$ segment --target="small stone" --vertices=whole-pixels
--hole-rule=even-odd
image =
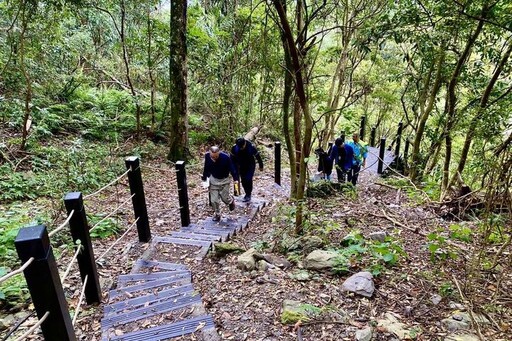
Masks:
[[[269,265],[272,265],[268,263],[264,260],[259,260],[257,264],[257,267],[259,271],[265,271],[269,269]]]
[[[250,271],[255,269],[256,267],[256,261],[254,257],[257,252],[254,248],[251,248],[239,256],[238,255],[237,266],[238,268],[245,271]]]
[[[375,289],[373,281],[373,275],[369,272],[360,272],[353,275],[347,279],[345,281],[342,285],[342,290],[352,292],[367,297],[371,297],[373,294]]]
[[[464,305],[456,302],[450,301],[448,305],[449,307],[450,308],[456,310],[464,311],[465,309]]]
[[[322,270],[331,269],[334,265],[335,260],[338,256],[337,252],[320,250],[316,250],[308,254],[304,262],[304,267],[307,269],[318,270]]]
[[[0,330],[4,330],[9,328],[10,326],[14,324],[15,320],[14,316],[12,315],[6,315],[6,316],[0,319]]]
[[[307,236],[303,238],[302,242],[304,254],[308,254],[317,249],[321,249],[324,245],[324,241],[319,237],[317,236]]]
[[[356,331],[355,336],[356,340],[361,341],[369,341],[371,340],[373,335],[372,329],[371,327],[367,327],[363,329],[361,329]]]
[[[290,278],[295,279],[298,281],[309,281],[311,277],[309,273],[306,271],[298,271],[290,275]]]
[[[430,298],[431,302],[435,305],[437,305],[442,301],[442,297],[440,295],[436,294],[435,294]]]
[[[368,235],[369,239],[374,240],[381,242],[384,242],[386,237],[387,237],[387,232],[383,231],[377,231],[379,232],[375,232],[371,233]]]

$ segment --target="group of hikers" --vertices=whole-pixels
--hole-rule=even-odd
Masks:
[[[204,168],[202,176],[203,187],[209,189],[211,204],[214,210],[213,221],[220,221],[221,217],[220,210],[221,201],[228,205],[230,211],[235,209],[235,199],[230,193],[230,173],[235,182],[234,195],[240,195],[240,189],[238,185],[240,179],[245,195],[242,202],[250,202],[253,189],[253,180],[257,162],[259,167],[259,171],[263,171],[263,161],[258,151],[252,143],[243,137],[238,137],[229,154],[220,150],[219,146],[211,146],[204,157]],[[344,139],[338,137],[329,152],[325,152],[320,148],[315,151],[320,159],[318,170],[326,180],[331,181],[332,168],[336,170],[338,182],[343,183],[347,181],[356,186],[360,170],[365,167],[368,152],[366,143],[360,140],[359,133],[355,132],[352,136],[352,141],[345,143]]]
[[[360,139],[359,133],[355,132],[352,136],[352,140],[346,143],[343,138],[337,138],[330,151],[326,152],[322,148],[318,148],[315,152],[319,158],[319,164],[317,169],[320,173],[322,178],[330,182],[333,168],[334,167],[336,171],[338,182],[343,183],[347,181],[351,183],[355,186],[357,182],[359,173],[361,168],[365,168],[368,151],[366,143]]]
[[[229,175],[231,174],[235,182],[234,194],[239,196],[240,192],[238,182],[241,180],[245,195],[242,202],[250,202],[253,188],[253,179],[256,168],[256,160],[258,163],[259,171],[263,171],[263,161],[258,151],[251,142],[242,137],[238,137],[232,149],[230,155],[220,150],[219,146],[211,146],[205,156],[203,175],[202,174],[203,187],[209,188],[210,197],[210,201],[214,211],[213,221],[220,221],[221,217],[220,212],[220,201],[224,202],[228,206],[231,211],[235,209],[235,204],[234,197],[230,195],[230,180]]]

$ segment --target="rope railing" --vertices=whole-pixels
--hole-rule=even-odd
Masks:
[[[69,273],[77,258],[83,247],[81,244],[79,244],[76,249],[76,251],[73,257],[69,262],[69,264],[64,274],[61,279],[61,283],[64,283]]]
[[[96,191],[83,197],[84,200],[92,197],[98,194],[110,186],[116,183],[129,173],[131,170],[132,172],[131,166],[129,169],[122,174],[117,178],[112,181]]]
[[[141,165],[142,168],[144,168],[157,171],[173,173],[177,173],[178,171],[175,169],[167,169],[156,167],[144,165]]]
[[[21,336],[14,340],[17,341],[24,341],[44,322],[51,312],[47,311],[46,312],[40,320],[26,332]]]
[[[81,304],[82,304],[85,293],[85,289],[87,284],[88,279],[88,275],[86,275],[83,282],[82,289],[79,300],[75,309],[74,318],[73,316],[72,325],[74,326],[77,320],[80,310]]]
[[[68,226],[69,222],[73,216],[74,212],[74,210],[72,210],[69,214],[66,220],[59,226],[55,229],[48,233],[48,236],[51,237],[59,232],[67,226]]]
[[[122,203],[109,214],[102,219],[93,226],[89,231],[91,232],[95,229],[103,222],[114,214],[120,209],[130,202],[130,200],[136,195],[134,192],[134,194],[130,196],[131,197]]]
[[[103,258],[117,243],[125,237],[136,224],[139,220],[141,218],[137,218],[119,238],[115,241],[111,245],[104,253],[97,258],[99,260]]]
[[[17,275],[23,272],[35,259],[36,258],[32,257],[24,263],[20,268],[9,273],[0,278],[0,283],[1,283],[12,277]]]

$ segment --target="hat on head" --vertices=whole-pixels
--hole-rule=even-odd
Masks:
[[[236,145],[241,148],[244,147],[246,141],[245,140],[243,137],[238,137],[236,140]]]

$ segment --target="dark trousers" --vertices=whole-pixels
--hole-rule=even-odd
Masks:
[[[342,165],[336,165],[336,169],[338,181],[339,183],[343,183],[347,181],[346,180],[347,172],[343,169]]]
[[[241,170],[240,173],[241,183],[245,193],[245,195],[250,197],[252,193],[253,189],[253,179],[255,170],[253,169],[247,170],[249,171]]]
[[[353,165],[349,171],[348,174],[348,181],[353,183],[352,184],[355,186],[357,182],[359,173],[361,168],[361,166],[359,165]]]

